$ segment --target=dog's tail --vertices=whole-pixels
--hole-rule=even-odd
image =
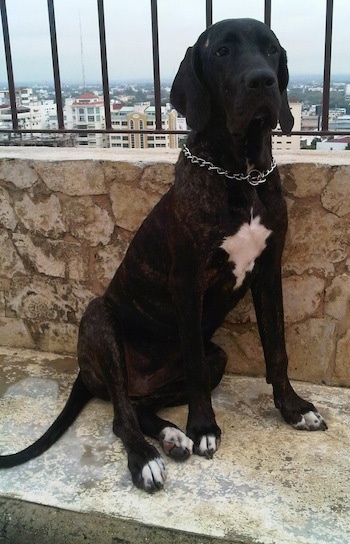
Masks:
[[[75,420],[83,408],[93,396],[88,390],[84,384],[79,372],[69,397],[62,411],[46,432],[34,443],[18,453],[0,456],[0,468],[8,468],[22,464],[40,455],[50,448],[65,432]]]

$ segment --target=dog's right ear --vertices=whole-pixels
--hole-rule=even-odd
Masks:
[[[198,76],[199,65],[198,52],[198,46],[189,47],[176,75],[171,89],[170,98],[171,103],[177,111],[186,117],[187,123],[191,129],[199,132],[203,130],[209,122],[210,114],[210,97],[208,91],[201,82]]]

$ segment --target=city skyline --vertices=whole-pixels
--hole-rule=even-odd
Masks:
[[[150,4],[149,0],[105,0],[106,29],[109,76],[111,81],[146,80],[152,78],[152,58]],[[55,5],[61,80],[68,83],[91,83],[100,81],[100,63],[96,0],[56,0]],[[275,0],[272,3],[272,27],[288,53],[290,76],[323,74],[325,6],[326,0]],[[16,85],[23,83],[52,81],[52,70],[46,0],[11,0],[7,5],[15,80]],[[193,44],[205,26],[205,0],[162,0],[158,5],[161,79],[165,81],[172,80],[188,46]],[[344,46],[347,42],[347,23],[350,18],[350,2],[346,0],[336,0],[334,11],[334,34],[332,60],[332,74],[350,74],[350,62],[344,52]],[[243,7],[238,0],[214,0],[214,22],[223,18],[247,16],[263,20],[263,0],[246,0]],[[0,81],[7,81],[3,45],[0,49]]]

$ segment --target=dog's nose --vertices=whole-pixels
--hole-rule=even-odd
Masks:
[[[255,69],[247,73],[245,80],[246,88],[249,90],[265,90],[272,87],[276,84],[277,80],[275,74],[269,70]]]

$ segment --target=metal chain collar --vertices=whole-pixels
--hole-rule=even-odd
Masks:
[[[247,181],[251,186],[256,186],[265,182],[268,175],[272,173],[275,168],[276,168],[277,164],[273,157],[272,160],[270,169],[266,170],[262,172],[256,169],[252,169],[248,174],[238,173],[230,173],[222,168],[216,166],[212,163],[192,154],[185,144],[183,147],[183,152],[187,159],[188,159],[194,164],[198,164],[201,168],[205,167],[210,171],[215,171],[218,175],[223,175],[229,179],[240,181]]]

